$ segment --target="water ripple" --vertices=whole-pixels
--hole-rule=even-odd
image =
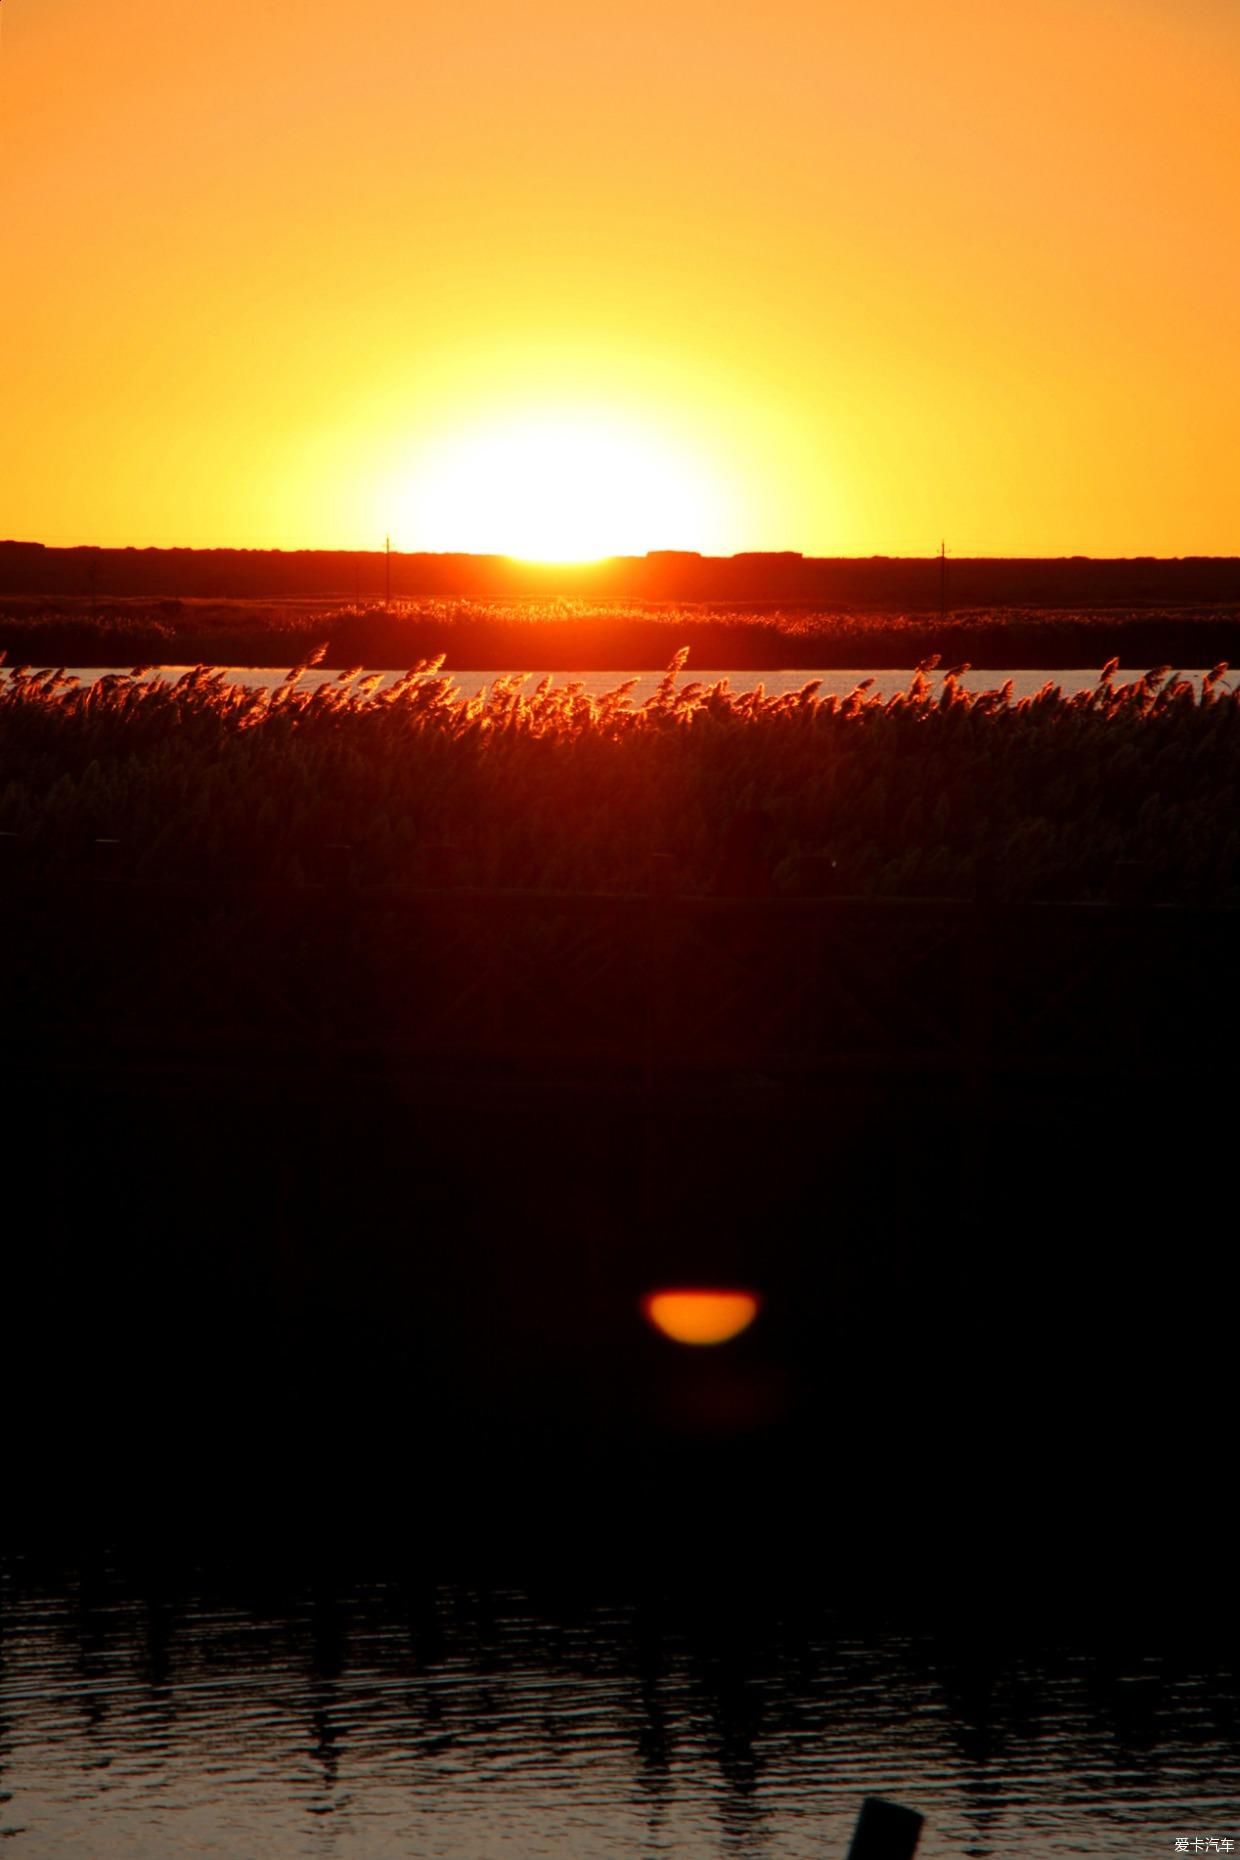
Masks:
[[[202,1590],[151,1596],[113,1572],[97,1582],[40,1586],[25,1569],[0,1571],[0,1832],[22,1854],[56,1860],[161,1860],[261,1853],[280,1860],[353,1852],[374,1860],[619,1860],[636,1854],[698,1860],[812,1860],[844,1851],[860,1797],[877,1791],[911,1803],[928,1817],[919,1860],[1030,1854],[1047,1860],[1169,1851],[1177,1834],[1240,1835],[1236,1660],[1138,1643],[1124,1653],[1076,1643],[991,1646],[971,1635],[846,1629],[828,1608],[801,1605],[791,1621],[640,1597],[551,1607],[510,1589],[360,1585],[248,1602]]]

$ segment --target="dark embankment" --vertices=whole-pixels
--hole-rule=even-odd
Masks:
[[[995,561],[876,560],[821,560],[765,555],[710,558],[667,552],[576,567],[524,564],[492,557],[357,554],[160,550],[46,550],[34,545],[0,543],[0,646],[13,661],[40,664],[190,663],[284,665],[324,643],[329,665],[396,668],[443,653],[452,669],[651,669],[665,664],[672,646],[689,641],[695,664],[745,668],[908,666],[932,655],[985,668],[1096,666],[1117,655],[1125,666],[1203,666],[1240,657],[1240,562],[1231,559]]]
[[[1240,602],[1240,557],[1091,559],[1087,558],[808,558],[793,552],[704,557],[693,552],[668,550],[583,564],[542,564],[486,555],[305,551],[61,548],[0,541],[0,594],[59,598],[133,596],[182,599],[317,600],[439,599],[490,602],[569,600],[609,603],[718,603],[748,608],[776,603],[817,609],[938,610],[945,599],[960,607],[1160,607]]]
[[[1239,708],[1219,680],[1201,698],[1162,683],[1013,707],[921,684],[895,704],[730,701],[668,689],[642,714],[562,696],[480,713],[424,677],[393,698],[229,695],[200,676],[171,692],[3,679],[3,1094],[11,1182],[5,1284],[8,1511],[29,1531],[328,1541],[370,1528],[415,1546],[453,1540],[576,1557],[746,1546],[767,1560],[816,1559],[827,1581],[947,1585],[967,1599],[1000,1580],[1144,1591],[1184,1534],[1183,1492],[1212,1490],[1230,1434],[1219,1251],[1238,1010],[1233,980]],[[642,1325],[635,1304],[651,1285],[689,1280],[752,1284],[766,1301],[754,1331],[720,1354],[676,1352]],[[1190,1533],[1199,1581],[1214,1564]]]

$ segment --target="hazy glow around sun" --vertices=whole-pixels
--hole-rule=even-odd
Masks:
[[[585,561],[667,547],[725,551],[728,517],[721,489],[712,482],[710,471],[669,440],[614,415],[571,412],[533,412],[471,427],[428,447],[402,490],[400,547],[448,552],[496,553],[538,561]]]

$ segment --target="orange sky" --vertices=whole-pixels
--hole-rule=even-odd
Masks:
[[[967,553],[1219,553],[1240,551],[1240,9],[1230,0],[846,0],[627,0],[622,8],[565,0],[250,0],[4,0],[0,8],[1,534],[58,543],[382,546],[572,555],[652,547],[797,548],[810,553]]]

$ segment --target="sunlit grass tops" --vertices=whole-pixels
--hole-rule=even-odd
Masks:
[[[1240,702],[1220,665],[1197,687],[1164,667],[1123,683],[1109,664],[1093,688],[1067,697],[1052,686],[1016,702],[1007,683],[977,695],[927,663],[901,692],[885,699],[864,684],[845,697],[821,695],[815,682],[780,696],[692,680],[679,651],[649,701],[634,704],[631,683],[596,696],[574,681],[503,676],[474,697],[462,696],[436,659],[421,663],[390,684],[357,668],[315,685],[299,666],[273,691],[244,687],[203,666],[172,682],[131,674],[82,684],[58,671],[0,673],[0,831],[24,871],[80,868],[98,839],[115,840],[114,869],[148,877],[243,873],[295,878],[316,870],[323,845],[348,843],[357,880],[636,891],[648,885],[652,855],[661,854],[679,890],[798,890],[806,870],[831,871],[836,889],[919,896],[968,892],[983,858],[1003,894],[1084,898],[1104,891],[1117,864],[1140,867],[1151,896],[1216,900],[1240,897]]]

